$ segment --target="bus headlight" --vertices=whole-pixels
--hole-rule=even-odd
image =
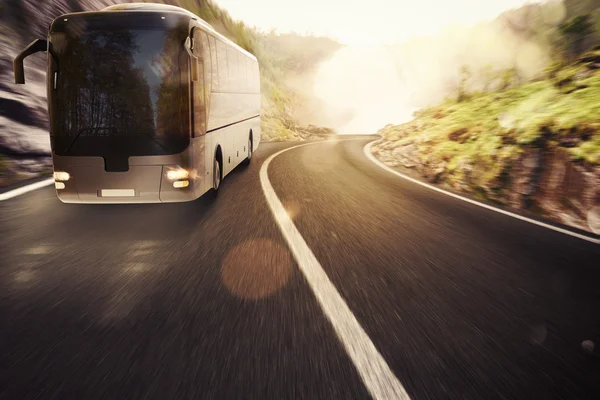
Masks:
[[[174,189],[175,188],[185,188],[189,186],[189,181],[187,180],[183,180],[181,181],[177,181],[173,182]]]
[[[71,178],[70,177],[69,173],[60,171],[55,171],[53,175],[55,181],[67,181]]]
[[[188,170],[182,168],[176,167],[178,168],[173,168],[168,170],[167,173],[167,178],[172,181],[183,180],[188,178],[190,174]]]

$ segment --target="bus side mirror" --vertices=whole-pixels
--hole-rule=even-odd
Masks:
[[[184,43],[184,47],[185,47],[191,59],[191,80],[194,82],[198,81],[198,60],[197,56],[195,56],[193,52],[194,42],[193,38],[192,38],[188,36],[185,41]]]
[[[193,40],[192,38],[188,36],[185,41],[184,44],[184,46],[189,55],[192,57],[194,56],[192,51],[193,47]]]
[[[14,69],[15,83],[18,84],[25,84],[24,70],[24,66],[23,62],[25,58],[34,53],[47,50],[47,41],[42,39],[36,39],[31,43],[19,54],[15,58],[13,62]]]

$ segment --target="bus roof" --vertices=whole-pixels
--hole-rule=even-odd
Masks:
[[[241,52],[256,60],[256,56],[247,51],[223,35],[218,32],[208,23],[190,11],[177,6],[154,3],[123,3],[120,4],[109,6],[101,10],[102,12],[107,11],[112,11],[116,12],[121,11],[142,11],[147,12],[149,11],[174,13],[182,13],[188,15],[192,19],[196,20],[203,28],[221,40],[234,47]]]

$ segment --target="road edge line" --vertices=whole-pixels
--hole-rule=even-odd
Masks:
[[[4,201],[24,194],[33,191],[50,185],[54,183],[54,178],[49,178],[44,180],[31,184],[15,189],[0,194],[0,201]]]
[[[375,140],[366,144],[363,148],[363,152],[368,159],[381,168],[401,178],[438,192],[475,205],[493,211],[527,222],[561,233],[583,240],[596,244],[600,244],[600,239],[595,239],[591,237],[548,224],[504,210],[452,193],[440,188],[410,177],[386,165],[375,157],[371,151],[372,145],[379,140]]]
[[[273,159],[285,152],[305,146],[325,142],[313,142],[294,146],[281,150],[267,158],[261,166],[259,174],[262,189],[272,214],[300,269],[318,301],[322,310],[334,329],[338,338],[352,361],[364,384],[374,400],[392,399],[405,400],[411,400],[406,391],[376,348],[340,294],[335,287],[295,226],[275,192],[268,177],[268,167]]]

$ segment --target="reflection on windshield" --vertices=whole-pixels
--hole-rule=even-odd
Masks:
[[[51,42],[58,59],[59,74],[56,92],[51,94],[51,110],[53,147],[56,154],[114,156],[162,154],[171,154],[182,151],[188,143],[189,134],[187,104],[187,93],[183,68],[187,65],[183,52],[181,31],[175,30],[122,30],[93,30],[77,36],[60,33],[51,34]]]

